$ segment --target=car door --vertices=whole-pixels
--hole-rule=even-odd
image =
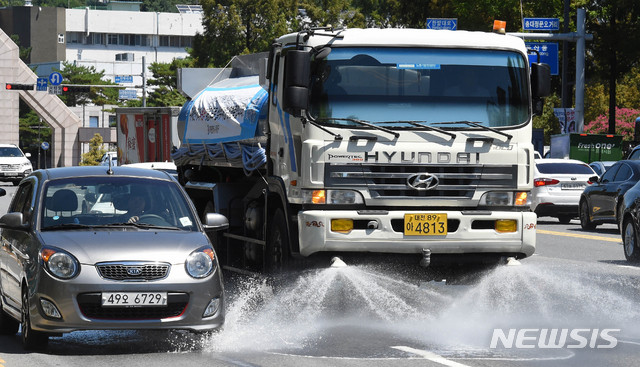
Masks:
[[[615,218],[618,198],[620,194],[622,185],[624,185],[633,175],[633,170],[627,163],[621,162],[613,181],[607,182],[604,186],[603,195],[600,204],[601,209],[600,212],[599,217],[605,219],[610,219]]]
[[[616,175],[622,164],[620,161],[606,171],[597,183],[589,187],[588,194],[590,209],[593,219],[603,219],[606,215],[607,202],[606,204],[607,191],[613,185]]]
[[[29,248],[32,244],[31,231],[7,228],[2,228],[0,234],[0,239],[2,246],[2,290],[4,294],[6,302],[13,307],[19,308],[21,304],[21,278],[23,273],[23,269],[37,259],[32,259],[29,254],[30,250]],[[19,187],[9,207],[8,212],[21,212],[25,223],[30,223],[33,217],[34,203],[34,180],[29,180],[22,183]]]

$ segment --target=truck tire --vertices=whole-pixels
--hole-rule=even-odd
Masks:
[[[273,215],[269,230],[269,235],[267,244],[265,264],[267,272],[271,272],[276,273],[285,270],[289,262],[290,254],[290,244],[289,235],[287,231],[287,225],[285,215],[281,209],[277,209]]]

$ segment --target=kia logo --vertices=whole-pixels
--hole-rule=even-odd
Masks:
[[[407,185],[412,188],[416,190],[429,190],[433,189],[437,187],[439,183],[439,179],[434,175],[427,173],[420,173],[418,174],[413,174],[407,178]]]
[[[133,276],[138,276],[142,274],[142,269],[138,267],[128,267],[126,270],[128,275]]]

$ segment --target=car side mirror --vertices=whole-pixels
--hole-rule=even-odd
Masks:
[[[0,217],[0,227],[10,228],[15,229],[24,229],[29,228],[27,224],[23,223],[24,221],[23,214],[20,212],[10,212]]]
[[[218,213],[207,213],[203,224],[205,231],[213,231],[224,230],[229,227],[229,222],[227,218],[223,215]]]
[[[600,182],[600,177],[598,176],[591,176],[589,179],[590,183],[591,182],[597,183]]]

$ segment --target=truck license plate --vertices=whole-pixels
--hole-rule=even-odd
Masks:
[[[438,236],[447,235],[447,214],[439,213],[433,213],[429,214],[425,213],[417,213],[413,214],[404,214],[404,235],[419,236]]]
[[[167,306],[167,292],[102,292],[102,307],[125,307],[148,306]]]

